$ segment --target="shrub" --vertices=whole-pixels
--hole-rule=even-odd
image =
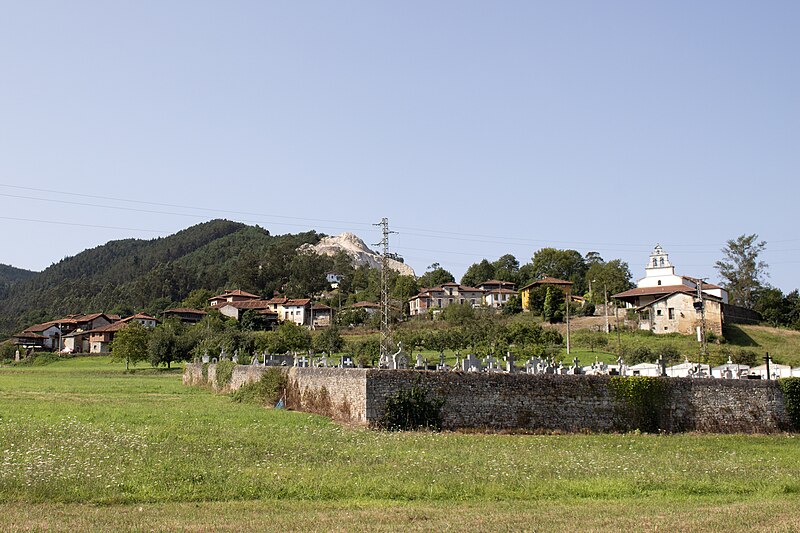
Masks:
[[[787,413],[791,421],[794,430],[800,429],[800,378],[794,377],[782,378],[778,380],[780,388],[784,395],[784,400]]]
[[[632,376],[628,377],[614,376],[609,380],[609,389],[616,400],[624,402],[629,411],[634,428],[646,432],[656,432],[662,429],[661,416],[665,403],[668,391],[669,382],[667,378],[661,378],[645,376]]]
[[[652,350],[646,346],[638,346],[632,350],[628,356],[628,364],[634,365],[645,362],[652,362],[654,358]]]
[[[232,376],[233,369],[238,365],[231,361],[222,361],[217,363],[215,379],[218,389],[222,389],[230,383]]]
[[[247,383],[234,392],[231,397],[234,402],[255,404],[265,406],[274,406],[283,395],[287,384],[286,373],[277,368],[269,368],[258,381]]]
[[[418,380],[410,390],[401,390],[395,396],[388,399],[386,405],[386,410],[379,423],[380,427],[390,431],[427,429],[440,430],[442,425],[441,408],[444,403],[443,399],[428,397],[429,391]]]

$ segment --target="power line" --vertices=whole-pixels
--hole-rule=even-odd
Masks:
[[[61,225],[107,229],[144,232],[161,233],[169,233],[169,230],[159,230],[136,228],[111,226],[79,223],[74,223],[59,221],[55,221],[36,219],[0,216],[0,219],[19,221]]]
[[[167,203],[163,203],[130,199],[115,197],[79,193],[13,185],[0,183],[0,187],[2,187],[39,192],[43,192],[61,195],[77,196],[77,197],[116,201],[146,205],[213,212],[239,215],[258,216],[264,216],[264,214],[237,210],[235,211],[216,208],[204,207]],[[272,214],[267,217],[297,220],[304,220],[308,221],[352,225],[359,225],[369,227],[373,225],[369,223],[349,221],[321,219],[293,216]],[[107,207],[97,204],[85,204],[90,206]],[[158,211],[152,212],[159,213],[172,214]]]

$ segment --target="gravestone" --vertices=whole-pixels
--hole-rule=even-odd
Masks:
[[[19,362],[20,360],[20,353],[18,349],[15,352],[15,361]]]
[[[425,369],[427,366],[423,360],[423,357],[421,353],[416,355],[416,361],[415,366],[414,368],[418,370],[423,369]]]
[[[354,364],[351,356],[347,355],[344,355],[341,361],[341,368],[354,368]]]
[[[261,366],[261,365],[258,354],[256,353],[255,353],[252,358],[250,364],[252,366]]]
[[[490,355],[485,358],[484,362],[486,366],[487,371],[495,371],[497,368],[497,360]]]
[[[202,357],[202,363],[204,363],[205,364],[210,362],[210,357],[208,353],[208,350],[206,350],[205,349],[204,354]]]
[[[505,357],[505,361],[506,365],[505,372],[512,373],[516,372],[515,361],[513,354],[509,351]]]
[[[473,354],[469,354],[464,361],[464,370],[468,372],[479,372],[483,370],[482,364],[480,360]]]
[[[218,361],[227,361],[230,359],[229,358],[224,348],[222,348],[219,357]]]

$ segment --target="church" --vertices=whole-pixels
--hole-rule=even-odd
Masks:
[[[626,308],[633,310],[638,316],[640,329],[649,330],[656,334],[677,333],[689,335],[698,333],[705,319],[705,329],[721,336],[724,317],[723,308],[728,302],[728,295],[726,290],[716,285],[706,283],[697,278],[676,274],[667,254],[660,245],[656,245],[645,268],[645,276],[637,281],[637,287],[611,296],[625,303]]]

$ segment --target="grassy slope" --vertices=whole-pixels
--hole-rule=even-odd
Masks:
[[[17,529],[24,525],[68,529],[147,528],[232,528],[309,529],[408,528],[415,529],[532,527],[558,530],[617,527],[631,530],[663,524],[723,527],[743,530],[745,525],[796,529],[800,524],[790,511],[800,491],[800,449],[796,436],[594,435],[522,436],[375,432],[358,428],[343,428],[319,416],[240,405],[202,389],[181,386],[179,373],[144,369],[125,376],[119,365],[100,358],[77,358],[46,366],[0,369],[0,502],[0,529]],[[783,516],[778,522],[764,519],[763,507]]]

